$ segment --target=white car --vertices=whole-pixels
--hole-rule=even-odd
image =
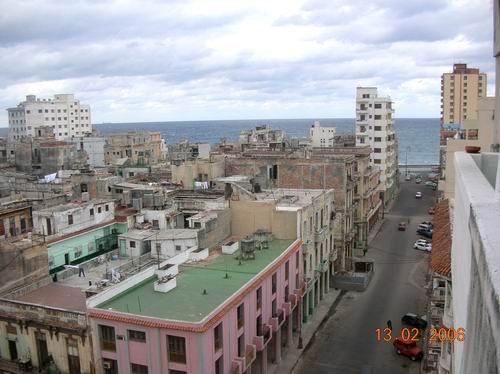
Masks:
[[[416,193],[415,197],[418,198],[422,198],[422,193],[420,192],[416,192]]]
[[[406,175],[405,179],[406,181],[410,181],[411,179],[411,175]]]
[[[432,244],[428,243],[424,243],[416,241],[413,247],[415,249],[416,249],[428,252],[431,252],[432,250]]]
[[[419,243],[420,244],[426,245],[431,244],[431,242],[425,239],[417,239],[415,243],[415,244]]]

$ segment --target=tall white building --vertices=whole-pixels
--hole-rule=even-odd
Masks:
[[[336,127],[322,127],[319,121],[315,121],[313,125],[310,130],[310,135],[311,143],[313,147],[333,147],[334,143],[334,139],[336,132]]]
[[[384,203],[386,204],[395,198],[397,192],[398,180],[398,150],[393,121],[393,115],[394,111],[390,97],[379,97],[376,87],[358,87],[356,97],[356,145],[370,145],[372,149],[370,164],[381,168],[380,185],[380,191],[384,193]]]
[[[12,139],[19,139],[23,137],[33,137],[42,135],[41,127],[52,127],[55,136],[57,140],[61,140],[77,136],[81,136],[92,132],[91,111],[89,105],[81,104],[79,100],[74,98],[74,94],[59,94],[50,99],[40,99],[33,95],[26,96],[26,100],[18,104],[17,107],[7,109],[8,113],[9,127],[9,137]]]

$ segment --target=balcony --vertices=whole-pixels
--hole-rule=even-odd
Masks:
[[[253,342],[256,347],[257,351],[262,351],[267,345],[271,339],[272,335],[272,332],[270,326],[263,324],[257,333],[257,334],[258,335],[253,338]]]
[[[291,310],[293,311],[297,305],[298,303],[298,296],[295,294],[290,294],[289,299],[290,297]]]
[[[334,248],[334,249],[330,251],[329,257],[331,262],[332,262],[336,261],[338,257],[338,253],[337,248]]]
[[[287,301],[289,302],[284,302],[282,305],[282,309],[283,309],[286,316],[288,316],[290,315],[292,311],[291,306],[291,302]]]
[[[327,272],[328,270],[329,265],[329,261],[327,260],[321,260],[319,264],[318,263],[317,271],[321,273]]]
[[[323,227],[319,229],[314,232],[314,240],[316,243],[320,243],[324,241],[326,239],[327,235],[327,226],[323,226]]]
[[[432,290],[431,300],[434,301],[439,301],[443,302],[445,301],[445,297],[446,291],[444,287],[440,287]]]
[[[285,311],[282,309],[278,309],[277,317],[278,319],[278,326],[281,327],[285,321]]]
[[[250,345],[250,344],[246,346],[244,361],[244,365],[245,371],[250,366],[255,359],[256,357],[256,349],[255,345]]]
[[[299,285],[299,288],[298,288],[294,290],[294,294],[298,296],[296,297],[303,297],[306,291],[306,285],[304,280],[302,280]]]
[[[273,317],[269,318],[268,324],[270,325],[272,332],[277,332],[279,327],[279,323],[277,314],[276,313],[276,317]]]
[[[312,253],[314,250],[314,244],[311,240],[307,240],[307,241],[303,243],[302,247],[303,251],[303,255],[304,254]]]

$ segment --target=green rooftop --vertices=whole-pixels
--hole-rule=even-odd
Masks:
[[[106,309],[111,308],[115,311],[165,319],[193,322],[199,322],[208,315],[226,300],[235,293],[285,251],[294,242],[291,240],[274,240],[269,243],[269,249],[256,251],[255,259],[242,260],[241,264],[237,258],[239,251],[232,255],[221,254],[205,260],[203,264],[187,264],[179,266],[179,271],[176,288],[167,293],[163,293],[154,291],[154,283],[157,279],[156,275],[151,277],[109,300],[97,306],[97,308]],[[205,289],[207,294],[202,294]]]

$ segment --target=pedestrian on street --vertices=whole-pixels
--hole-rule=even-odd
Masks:
[[[391,320],[388,320],[387,322],[387,326],[391,331],[392,329],[392,324]]]

